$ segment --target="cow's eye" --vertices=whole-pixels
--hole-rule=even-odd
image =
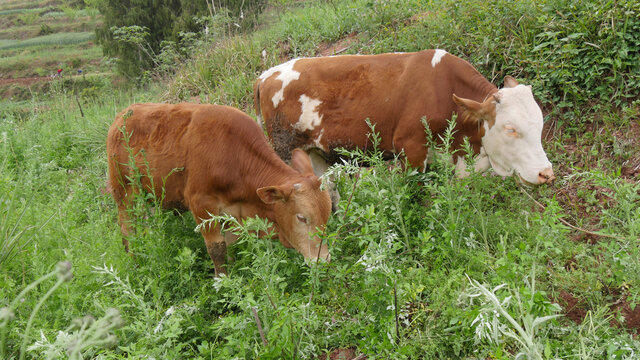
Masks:
[[[505,130],[508,135],[516,136],[518,135],[515,129],[511,126],[507,126],[509,125],[505,126]]]
[[[296,214],[296,217],[298,221],[304,224],[308,223],[307,222],[306,216],[305,218],[302,214]]]

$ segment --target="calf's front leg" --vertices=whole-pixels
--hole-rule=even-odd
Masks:
[[[227,252],[226,249],[226,243],[224,237],[220,232],[219,226],[208,228],[201,231],[204,238],[207,251],[214,264],[216,276],[220,276],[222,274],[226,274],[226,269],[225,265]]]
[[[201,232],[204,238],[207,251],[214,264],[216,276],[220,276],[222,274],[226,274],[226,270],[225,266],[227,253],[226,248],[225,236],[221,234],[219,225],[211,223],[202,227]],[[199,193],[193,193],[186,191],[185,198],[194,217],[197,224],[201,224],[205,220],[210,218],[212,214],[219,215],[219,209],[218,202],[214,197]]]

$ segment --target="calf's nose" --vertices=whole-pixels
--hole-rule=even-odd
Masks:
[[[539,184],[552,183],[555,179],[555,177],[553,171],[551,167],[548,167],[539,172],[538,178],[538,182]]]

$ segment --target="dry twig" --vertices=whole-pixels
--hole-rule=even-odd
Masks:
[[[263,346],[265,346],[265,348],[268,344],[263,331],[259,317],[257,311],[255,307],[251,307],[251,309],[253,313],[254,319],[256,323],[262,340]]]
[[[559,217],[558,219],[565,225],[575,230],[591,235],[595,236],[611,238],[616,239],[624,239],[624,237],[616,235],[606,234],[590,231],[573,225],[568,222],[563,218]],[[546,210],[545,206],[536,200],[521,186],[519,186],[521,191],[543,210]]]

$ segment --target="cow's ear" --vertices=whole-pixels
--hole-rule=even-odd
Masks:
[[[515,78],[507,75],[504,79],[504,87],[506,88],[510,88],[515,87],[520,84],[518,82]]]
[[[300,149],[294,149],[292,154],[291,165],[293,169],[304,175],[309,175],[313,174],[313,169],[309,155],[304,151]]]
[[[496,100],[494,96],[490,96],[482,103],[469,99],[461,98],[453,94],[453,100],[462,110],[459,114],[463,122],[480,123],[483,121],[487,121],[491,127],[495,121],[495,108]]]
[[[266,204],[271,204],[275,203],[279,201],[285,202],[286,201],[290,192],[284,191],[284,188],[280,186],[266,186],[268,187],[263,187],[256,190],[256,192],[260,199]]]

